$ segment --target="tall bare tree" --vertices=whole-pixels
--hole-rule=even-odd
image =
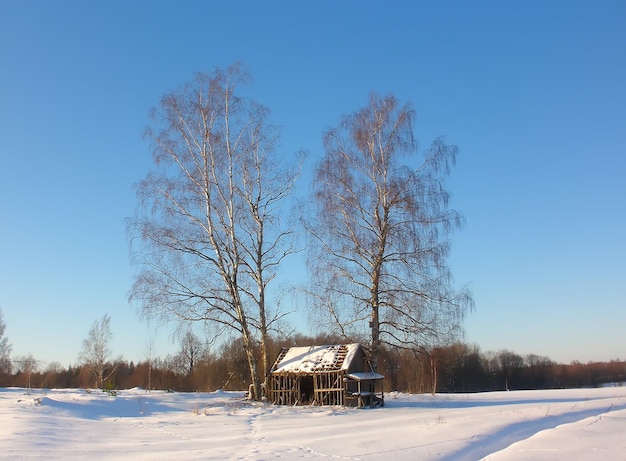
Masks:
[[[524,363],[523,357],[511,351],[505,349],[497,352],[497,360],[500,367],[500,372],[504,379],[505,390],[509,391],[512,377],[523,367]]]
[[[457,148],[437,139],[421,157],[413,133],[415,112],[408,104],[402,105],[391,95],[384,97],[372,93],[367,107],[342,118],[339,127],[327,131],[324,137],[325,155],[315,170],[314,189],[316,216],[308,225],[312,238],[309,262],[314,279],[315,293],[321,294],[316,304],[345,337],[369,337],[373,364],[377,365],[380,346],[384,343],[402,347],[422,348],[443,342],[455,336],[465,311],[473,303],[467,290],[456,291],[452,286],[451,276],[446,263],[449,247],[448,234],[462,224],[462,215],[448,208],[448,194],[441,184],[455,162]]]
[[[111,365],[111,357],[110,342],[113,337],[110,327],[110,316],[106,313],[101,319],[94,322],[89,332],[87,337],[83,342],[83,347],[79,357],[81,362],[85,364],[94,380],[95,387],[102,389],[105,381],[115,372],[115,366]]]
[[[12,349],[12,347],[8,339],[5,335],[6,324],[3,319],[2,312],[0,309],[0,376],[4,375],[2,374],[9,375],[12,371],[12,365],[10,356]]]
[[[260,383],[254,351],[257,341],[262,342],[263,364],[267,364],[267,332],[282,313],[267,307],[267,288],[283,259],[292,252],[290,232],[279,219],[282,204],[293,186],[300,166],[288,167],[289,162],[279,161],[276,155],[277,130],[268,124],[268,109],[236,94],[240,85],[248,81],[248,74],[239,63],[224,70],[217,69],[212,75],[201,74],[180,89],[163,97],[158,109],[154,111],[154,127],[146,133],[153,143],[153,156],[158,169],[137,185],[137,192],[147,211],[129,222],[129,233],[142,239],[135,257],[141,266],[130,296],[141,303],[142,312],[147,316],[182,322],[210,322],[238,332],[246,350],[254,398],[260,398]]]
[[[39,371],[39,363],[30,352],[28,355],[20,357],[15,361],[18,365],[20,373],[25,376],[25,380],[24,385],[27,387],[29,394],[31,389],[31,379],[33,375]]]
[[[185,365],[185,370],[188,375],[192,373],[202,352],[203,345],[199,338],[194,333],[190,327],[183,334],[181,338],[180,349],[179,354]]]
[[[156,360],[155,355],[155,351],[154,340],[152,336],[150,336],[147,342],[145,347],[146,361],[148,369],[147,384],[147,389],[150,393],[152,389],[152,372],[155,361]]]

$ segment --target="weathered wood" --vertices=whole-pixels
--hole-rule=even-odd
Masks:
[[[362,406],[373,400],[362,393],[362,384],[367,383],[369,389],[374,390],[376,386],[375,379],[363,379],[363,375],[373,372],[364,350],[359,344],[345,345],[297,347],[281,350],[270,372],[268,382],[267,397],[269,401],[275,404],[298,405],[310,404],[315,405],[355,405]],[[350,363],[345,362],[350,353]],[[376,380],[383,376],[377,375]]]

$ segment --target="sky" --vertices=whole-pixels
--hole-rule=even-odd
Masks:
[[[138,207],[133,185],[145,177],[152,167],[150,145],[141,137],[161,97],[193,78],[194,74],[243,62],[253,77],[245,93],[271,109],[271,121],[282,128],[281,155],[292,155],[304,148],[308,153],[307,172],[323,154],[322,132],[337,125],[341,116],[364,107],[370,92],[391,93],[417,110],[415,133],[423,149],[441,135],[461,153],[447,184],[452,196],[450,206],[464,214],[467,225],[453,235],[449,264],[458,287],[466,285],[474,292],[475,310],[465,318],[465,340],[487,351],[504,349],[547,356],[558,362],[626,359],[626,242],[626,58],[626,3],[619,1],[404,2],[108,1],[66,1],[0,0],[0,306],[14,358],[31,354],[45,366],[52,361],[74,365],[93,321],[110,314],[113,354],[135,361],[145,359],[149,338],[154,338],[156,355],[164,356],[178,349],[171,325],[147,325],[127,299],[136,269],[130,260],[125,221]],[[291,320],[297,328],[307,327],[305,307],[295,304]],[[291,261],[291,278],[307,274],[300,261]],[[305,174],[298,193],[310,190]]]

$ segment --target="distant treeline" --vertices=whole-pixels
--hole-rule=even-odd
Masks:
[[[618,360],[605,362],[558,364],[546,357],[533,354],[522,356],[508,350],[482,353],[478,346],[461,343],[428,351],[385,350],[385,360],[379,367],[379,372],[385,375],[385,385],[386,389],[414,393],[435,392],[473,392],[510,390],[597,387],[610,384],[621,385],[626,382],[626,362]]]
[[[611,384],[622,385],[626,380],[626,362],[617,360],[607,362],[558,364],[543,356],[531,355],[522,356],[507,350],[483,353],[476,345],[458,343],[428,351],[415,351],[385,348],[377,371],[385,375],[384,390],[414,393],[442,392],[473,392],[507,390],[593,387]],[[246,390],[250,386],[245,352],[239,339],[226,344],[213,353],[198,346],[194,351],[185,346],[175,355],[136,362],[120,359],[107,363],[105,389],[139,388],[184,391]],[[0,387],[13,386],[39,388],[94,388],[93,376],[87,365],[76,365],[65,368],[56,362],[43,367],[29,363],[27,367],[15,362],[10,373],[0,374]],[[275,358],[282,347],[301,345],[341,343],[337,338],[326,336],[313,337],[298,335],[288,339],[271,343]]]

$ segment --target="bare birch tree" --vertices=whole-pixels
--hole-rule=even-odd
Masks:
[[[155,351],[154,340],[151,335],[147,342],[145,347],[146,361],[148,369],[147,384],[147,389],[150,393],[152,389],[152,371],[155,361]]]
[[[110,327],[110,316],[106,313],[101,319],[94,321],[86,339],[83,342],[83,348],[80,354],[80,361],[85,364],[94,380],[95,387],[102,389],[105,381],[114,373],[115,369],[110,363],[111,357],[111,351],[109,345],[113,337]]]
[[[9,375],[12,371],[11,355],[12,347],[8,339],[5,335],[6,324],[3,319],[2,311],[0,309],[0,376],[5,375]]]
[[[316,216],[308,225],[312,238],[309,261],[316,293],[321,294],[316,302],[325,316],[347,338],[369,337],[373,364],[377,365],[379,349],[383,343],[408,348],[422,348],[445,341],[458,333],[465,310],[472,305],[471,295],[465,290],[455,291],[446,262],[449,248],[448,234],[462,224],[462,215],[448,208],[448,194],[441,184],[455,162],[457,148],[437,139],[421,158],[413,134],[414,112],[408,104],[403,106],[391,95],[384,97],[372,93],[367,107],[343,117],[338,128],[328,130],[324,136],[325,155],[315,170],[314,189]]]
[[[32,387],[31,379],[33,375],[39,371],[39,363],[30,352],[28,355],[20,357],[15,361],[18,365],[18,369],[19,373],[25,376],[25,385],[29,394]]]
[[[190,327],[184,333],[181,339],[180,350],[179,354],[185,365],[185,371],[187,375],[190,375],[194,370],[201,354],[203,345],[199,338],[194,334]]]
[[[267,288],[283,259],[292,252],[291,233],[280,220],[281,205],[291,190],[298,173],[298,165],[291,169],[276,159],[277,130],[267,123],[269,110],[237,95],[238,88],[248,80],[248,75],[239,63],[224,70],[217,69],[212,75],[201,74],[180,89],[163,97],[158,109],[154,111],[154,127],[146,133],[153,143],[153,156],[158,168],[136,187],[145,212],[129,222],[129,233],[142,239],[134,259],[142,266],[131,291],[131,299],[139,301],[144,315],[182,322],[206,322],[234,330],[241,336],[246,352],[254,398],[260,398],[260,384],[254,352],[257,340],[261,343],[266,374],[268,330],[282,313],[267,307]]]

